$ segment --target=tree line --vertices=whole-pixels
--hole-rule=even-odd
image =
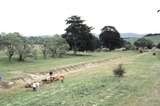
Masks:
[[[61,57],[66,54],[67,50],[72,50],[75,54],[79,51],[92,51],[96,50],[100,48],[108,48],[109,50],[113,50],[117,48],[125,47],[126,49],[130,49],[134,47],[130,43],[121,38],[120,34],[117,29],[113,26],[104,26],[101,30],[101,34],[100,32],[99,37],[95,36],[91,31],[93,30],[93,27],[89,26],[83,22],[86,20],[82,20],[80,16],[75,15],[70,17],[65,20],[67,27],[64,34],[60,35],[48,36],[38,36],[26,37],[17,32],[9,33],[1,33],[0,36],[0,50],[5,50],[8,57],[8,59],[11,63],[12,58],[16,55],[18,60],[20,61],[24,61],[27,57],[32,57],[36,59],[39,52],[41,52],[43,56],[44,60],[45,59],[49,57]],[[150,48],[150,43],[152,45],[153,43],[149,41],[149,46],[147,41],[143,39],[135,42],[135,46],[139,47],[143,47],[146,46]]]
[[[56,56],[60,57],[64,54],[65,54],[69,46],[65,39],[63,38],[59,35],[52,36],[36,37],[25,37],[16,32],[12,33],[4,33],[0,35],[1,47],[0,49],[6,51],[6,53],[10,62],[11,62],[12,58],[16,55],[18,60],[20,61],[24,61],[27,57],[32,57],[36,59],[40,49],[43,55],[44,59],[46,59],[48,57],[56,57]],[[38,42],[35,42],[36,41]]]
[[[6,50],[6,53],[8,57],[9,61],[11,61],[13,56],[17,55],[19,61],[23,61],[28,57],[36,57],[37,52],[36,47],[40,49],[42,53],[44,58],[51,57],[56,57],[56,56],[60,57],[65,54],[67,50],[73,50],[75,55],[78,51],[93,51],[97,49],[97,48],[106,47],[112,50],[116,48],[121,46],[122,38],[120,38],[120,35],[118,31],[112,26],[105,26],[101,31],[99,38],[95,36],[95,35],[91,33],[91,30],[93,30],[93,27],[87,26],[89,25],[84,24],[85,20],[82,20],[80,16],[71,16],[65,20],[67,27],[64,34],[60,35],[49,36],[29,37],[22,36],[21,34],[17,32],[9,33],[1,33],[0,36],[0,49]]]

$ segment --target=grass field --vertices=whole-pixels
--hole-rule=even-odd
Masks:
[[[159,106],[160,104],[160,76],[159,78],[160,72],[160,61],[157,57],[152,55],[152,53],[148,52],[141,54],[134,52],[128,51],[130,52],[116,52],[106,53],[106,55],[102,53],[99,54],[95,53],[92,54],[92,57],[89,57],[85,60],[86,57],[75,57],[62,59],[64,61],[65,59],[69,59],[73,60],[70,63],[66,62],[56,65],[57,66],[79,62],[82,61],[89,61],[93,59],[111,58],[115,56],[120,58],[116,58],[96,67],[85,70],[85,69],[77,72],[66,74],[64,83],[56,82],[41,87],[38,92],[33,92],[29,89],[18,89],[10,91],[6,91],[0,92],[0,106]],[[123,63],[126,73],[123,78],[113,77],[112,71],[119,63]],[[45,62],[49,61],[49,62],[54,60],[45,60]],[[54,61],[60,61],[61,59],[57,59]],[[21,66],[19,66],[23,69],[21,64]],[[22,63],[22,64],[26,64],[26,63]],[[38,60],[41,61],[43,60]],[[14,63],[17,64],[19,63]],[[32,63],[27,63],[28,64]]]
[[[24,72],[43,72],[51,70],[57,67],[60,67],[66,65],[76,64],[82,62],[86,62],[102,59],[109,59],[118,57],[124,55],[129,55],[136,54],[136,52],[130,52],[132,51],[126,52],[118,52],[118,54],[115,50],[115,52],[106,52],[84,53],[80,53],[76,56],[70,54],[62,58],[52,58],[46,59],[46,60],[41,57],[38,58],[40,59],[34,60],[29,60],[25,62],[18,62],[17,60],[13,59],[12,63],[9,63],[7,58],[6,55],[2,54],[0,58],[0,73],[4,75],[6,79],[14,77],[20,75]]]

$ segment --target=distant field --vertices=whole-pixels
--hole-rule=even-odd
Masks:
[[[131,52],[112,52],[113,56],[121,55],[122,57],[109,62],[103,65],[97,66],[97,67],[73,73],[67,74],[64,83],[57,82],[41,87],[38,92],[33,92],[29,90],[22,89],[13,91],[5,92],[0,92],[0,106],[160,106],[160,88],[159,90],[160,84],[160,61],[157,57],[152,55],[149,51],[143,54],[139,54]],[[117,62],[124,63],[124,67],[126,71],[124,78],[118,78],[113,76],[112,71],[117,65],[119,63]],[[99,55],[96,53],[93,55],[97,55],[100,58],[103,57],[109,58],[111,56],[110,52],[105,54],[101,53]],[[51,61],[50,59],[45,61]],[[83,58],[81,57],[75,57],[78,58]],[[93,60],[89,58],[88,60]],[[96,58],[93,59],[99,58],[97,56]],[[54,60],[57,61],[59,60]]]

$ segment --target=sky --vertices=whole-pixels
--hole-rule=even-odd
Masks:
[[[110,25],[115,26],[117,30],[121,33],[130,32],[142,34],[145,33],[160,33],[160,11],[158,14],[157,12],[160,8],[160,0],[0,0],[0,32],[19,32],[23,35],[28,36],[51,35],[57,34],[61,34],[65,32],[64,30],[67,26],[64,21],[69,17],[73,15],[78,15],[82,17],[82,19],[86,20],[85,23],[89,26],[95,27],[92,33],[99,34],[101,29],[105,26]]]

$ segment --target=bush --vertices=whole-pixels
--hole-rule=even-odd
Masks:
[[[119,64],[117,68],[113,70],[113,73],[115,76],[122,77],[124,76],[125,70],[122,66],[122,64]]]
[[[153,55],[155,56],[156,54],[154,51]]]
[[[143,50],[139,50],[139,53],[143,53]]]
[[[123,47],[127,50],[135,50],[135,47],[129,42],[125,40],[124,39]]]
[[[136,41],[135,41],[134,45],[139,48],[140,47],[144,48],[147,47],[148,49],[152,49],[152,48],[154,44],[150,39],[141,38],[139,39]]]

